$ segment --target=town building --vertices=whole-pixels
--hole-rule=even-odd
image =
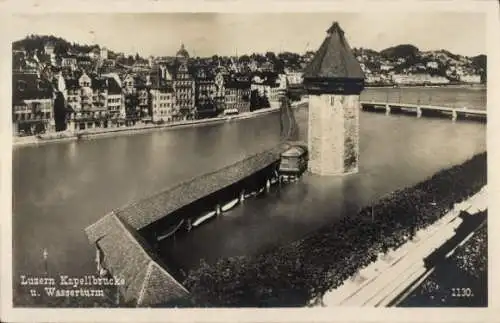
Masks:
[[[266,73],[259,73],[254,76],[251,81],[251,91],[256,90],[259,96],[267,99],[272,107],[276,107],[279,103],[283,90],[286,90],[287,86],[287,78],[285,74],[270,73],[268,72]]]
[[[302,84],[303,80],[303,72],[287,69],[285,71],[287,82],[291,85],[295,85]]]
[[[153,122],[158,123],[170,122],[174,120],[176,116],[175,101],[176,97],[175,97],[173,88],[169,86],[159,85],[161,86],[153,86],[150,91],[151,99],[151,111],[152,113],[151,118]]]
[[[466,74],[464,75],[460,75],[460,81],[466,83],[481,83],[481,76],[476,74]]]
[[[438,66],[438,62],[434,61],[430,61],[428,62],[427,62],[426,66],[428,67],[426,68],[437,69],[438,69],[439,65]]]
[[[54,54],[55,48],[54,44],[51,42],[47,42],[44,46],[44,52],[46,55],[50,55]]]
[[[399,85],[443,85],[451,82],[445,77],[439,76],[432,76],[428,74],[424,73],[418,73],[416,74],[397,74],[391,75],[392,82]]]
[[[126,116],[125,105],[125,99],[121,89],[120,85],[115,78],[111,77],[107,77],[103,80],[105,81],[106,97],[107,117],[111,124],[122,124],[124,119],[127,126],[128,125],[132,125],[136,123],[136,119],[129,120]]]
[[[108,58],[108,49],[106,47],[102,47],[100,50],[100,59],[103,60],[107,60]]]
[[[77,79],[67,79],[62,89],[66,93],[63,93],[67,101],[68,116],[67,121],[68,126],[67,129],[71,131],[75,131],[98,128],[116,127],[124,123],[117,118],[108,119],[108,94],[107,83],[105,79],[93,78],[84,73]],[[116,103],[113,101],[113,111]]]
[[[67,57],[63,57],[61,61],[61,67],[65,68],[69,68],[74,71],[75,70],[77,69],[77,60],[76,56],[65,56]]]
[[[236,75],[229,76],[225,78],[224,87],[224,109],[227,111],[238,111],[238,113],[249,112],[250,110],[251,81],[249,75],[234,74]]]
[[[153,116],[151,95],[149,86],[146,83],[146,81],[139,78],[137,78],[135,84],[139,110],[140,118],[143,123],[148,123],[153,121],[152,114]],[[172,106],[172,115],[175,110],[174,101],[173,95],[170,103]],[[165,102],[168,103],[170,102]]]
[[[12,118],[13,126],[13,134],[17,136],[22,135],[33,135],[46,132],[51,132],[55,130],[54,111],[54,105],[53,86],[46,80],[40,79],[37,74],[31,73],[14,73],[12,77],[12,100],[13,114]]]
[[[217,107],[215,101],[215,97],[217,93],[217,90],[214,76],[210,70],[205,66],[201,66],[196,68],[195,73],[195,95],[196,117],[197,119],[209,117],[213,117],[217,115]]]

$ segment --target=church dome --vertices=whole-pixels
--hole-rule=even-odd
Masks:
[[[182,58],[189,58],[189,54],[185,48],[184,44],[181,44],[181,48],[178,51],[176,55],[177,57]]]

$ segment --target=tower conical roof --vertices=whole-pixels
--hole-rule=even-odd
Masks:
[[[327,36],[316,53],[309,65],[305,69],[302,77],[312,79],[364,79],[364,74],[359,63],[356,59],[350,47],[345,38],[343,31],[337,22],[334,22],[331,27],[327,30]]]

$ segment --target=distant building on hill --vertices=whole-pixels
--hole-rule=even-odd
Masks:
[[[481,83],[481,75],[473,74],[467,74],[465,75],[461,75],[460,77],[460,81],[466,83]]]

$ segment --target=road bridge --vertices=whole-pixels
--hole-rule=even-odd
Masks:
[[[385,111],[386,114],[397,113],[402,113],[413,114],[418,117],[427,116],[450,116],[452,120],[463,119],[472,119],[486,121],[487,117],[487,111],[483,110],[466,108],[459,108],[429,105],[402,103],[367,101],[361,101],[361,109],[369,111]]]

